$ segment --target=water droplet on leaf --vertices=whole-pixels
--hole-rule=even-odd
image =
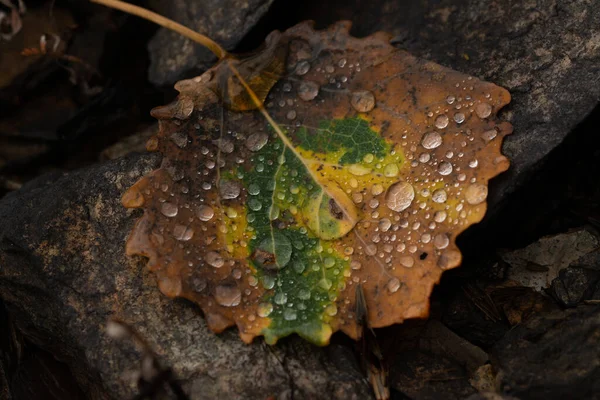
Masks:
[[[375,105],[375,98],[372,92],[367,90],[363,90],[359,91],[352,92],[351,103],[352,107],[357,111],[363,113],[371,111]]]
[[[207,263],[212,266],[216,268],[221,268],[224,264],[224,259],[217,252],[211,251],[206,254],[204,258]]]
[[[401,284],[398,278],[393,278],[389,280],[386,286],[389,292],[390,293],[394,293],[398,291],[401,285]]]
[[[298,90],[298,95],[302,100],[306,101],[310,101],[314,99],[318,95],[319,91],[319,85],[312,81],[304,81],[299,84]]]
[[[175,217],[178,213],[179,210],[177,205],[169,202],[162,203],[161,210],[162,214],[168,217]]]
[[[414,198],[415,194],[413,187],[409,182],[399,181],[390,186],[387,192],[385,200],[386,202],[386,206],[392,210],[399,212],[404,210],[410,206]]]
[[[255,152],[260,150],[267,144],[268,140],[268,135],[263,132],[258,132],[260,133],[255,133],[249,136],[246,140],[245,144],[248,149]]]
[[[226,199],[233,199],[237,198],[240,194],[241,190],[241,186],[239,182],[230,180],[221,180],[219,188],[221,198]]]
[[[449,118],[444,114],[437,116],[434,123],[437,129],[443,129],[447,127],[449,122]]]
[[[476,205],[482,203],[487,198],[488,190],[486,185],[480,184],[471,184],[465,191],[465,198],[469,204]]]
[[[424,148],[429,149],[434,149],[438,147],[442,144],[442,139],[441,135],[437,132],[429,132],[424,135],[421,143]]]
[[[475,111],[478,117],[483,119],[487,118],[491,115],[492,109],[491,105],[487,103],[481,103],[476,106]]]
[[[236,286],[228,285],[218,285],[215,290],[215,299],[217,303],[223,306],[230,307],[234,307],[240,304],[241,298],[241,291]]]

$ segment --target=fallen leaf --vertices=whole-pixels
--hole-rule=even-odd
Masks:
[[[338,329],[356,339],[361,333],[355,312],[356,285],[363,285],[370,327],[377,328],[428,315],[429,295],[444,270],[458,266],[462,257],[455,244],[456,236],[485,215],[488,180],[508,167],[508,161],[500,152],[501,139],[512,130],[510,124],[497,121],[496,113],[511,100],[507,90],[427,61],[391,47],[388,34],[378,33],[360,40],[349,35],[350,23],[341,22],[324,31],[314,31],[310,23],[302,23],[281,34],[275,32],[268,37],[265,49],[253,57],[239,61],[226,57],[200,77],[176,83],[180,95],[173,104],[153,110],[161,125],[159,134],[148,142],[148,148],[164,154],[162,167],[139,181],[123,197],[124,206],[145,209],[127,241],[127,253],[147,256],[149,268],[157,273],[159,289],[168,296],[188,298],[202,307],[210,328],[218,333],[235,324],[246,343],[261,334],[269,344],[293,332],[319,345],[327,344],[332,333]],[[269,121],[247,91],[248,84],[264,103]]]

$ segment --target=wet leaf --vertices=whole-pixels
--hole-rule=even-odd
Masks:
[[[270,343],[294,332],[317,344],[327,344],[333,331],[341,330],[354,338],[360,337],[362,321],[356,317],[356,285],[363,285],[369,327],[380,327],[427,315],[429,294],[444,270],[458,266],[462,258],[454,242],[458,234],[485,215],[488,180],[508,167],[508,161],[500,152],[501,139],[512,130],[510,124],[497,122],[496,112],[510,101],[507,90],[417,58],[390,46],[384,33],[357,40],[348,34],[349,23],[340,23],[325,31],[315,31],[305,22],[281,34],[271,35],[263,52],[242,62],[226,58],[200,77],[176,83],[180,95],[175,103],[152,111],[160,120],[160,132],[147,146],[164,154],[163,166],[141,180],[123,196],[125,206],[145,209],[128,240],[127,253],[148,256],[148,267],[157,273],[159,289],[168,296],[188,298],[201,306],[212,330],[219,332],[235,324],[246,342],[261,334]],[[255,92],[276,124],[268,122],[246,91],[240,75]]]

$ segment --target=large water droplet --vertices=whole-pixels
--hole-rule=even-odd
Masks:
[[[447,192],[443,189],[436,189],[432,194],[432,200],[437,203],[444,203],[447,199]]]
[[[262,284],[264,288],[268,290],[272,289],[275,285],[275,278],[270,275],[263,275],[262,279]]]
[[[329,290],[332,286],[332,281],[326,278],[322,278],[318,283],[318,285],[322,288],[326,290]]]
[[[447,215],[446,211],[442,210],[435,212],[434,217],[434,221],[438,222],[439,223],[444,222],[447,216]]]
[[[438,171],[441,175],[445,176],[450,174],[452,172],[453,168],[451,163],[449,162],[443,161],[445,162],[441,162],[438,167]]]
[[[262,204],[259,199],[254,198],[250,198],[247,203],[249,208],[253,211],[258,211],[262,209]]]
[[[482,138],[487,142],[489,142],[495,138],[496,138],[497,134],[497,133],[496,129],[490,129],[492,130],[488,130],[482,133]]]
[[[476,205],[482,203],[487,198],[488,190],[486,185],[480,184],[471,184],[465,191],[465,198],[469,204]]]
[[[431,157],[429,153],[421,153],[419,156],[419,162],[424,163],[426,163],[430,161]]]
[[[305,269],[305,265],[302,261],[298,260],[296,260],[292,263],[292,267],[296,273],[301,274],[303,273]]]
[[[162,214],[168,217],[175,217],[178,213],[179,210],[177,205],[173,203],[167,202],[161,204],[161,210]]]
[[[326,257],[323,261],[324,266],[329,269],[330,268],[332,268],[335,264],[335,259],[331,257]]]
[[[377,245],[373,244],[370,244],[365,247],[365,254],[372,256],[376,254],[377,252]]]
[[[202,292],[207,286],[207,281],[198,277],[196,277],[191,280],[191,286],[193,290],[197,292]]]
[[[192,238],[194,234],[194,230],[190,227],[187,227],[183,225],[176,225],[173,230],[173,235],[177,240],[182,241],[188,241]]]
[[[307,300],[311,298],[311,294],[309,290],[305,289],[300,289],[298,292],[298,298],[302,300]]]
[[[293,309],[289,308],[286,308],[283,313],[283,316],[286,321],[293,321],[297,319],[297,311]]]
[[[329,304],[325,309],[325,313],[329,316],[335,316],[337,313],[338,312],[336,304]]]
[[[197,215],[200,220],[205,222],[209,221],[213,218],[214,214],[214,210],[209,206],[205,205],[202,205],[198,207],[197,211]]]
[[[223,199],[235,199],[240,195],[241,187],[240,183],[236,181],[228,180],[221,180],[219,188],[220,194]]]
[[[248,193],[251,195],[256,195],[260,194],[260,187],[259,185],[255,183],[251,183],[248,187]]]
[[[225,139],[220,139],[213,141],[222,152],[228,154],[232,153],[235,149],[235,145],[234,144],[231,140]]]
[[[379,228],[380,228],[382,232],[387,232],[390,228],[392,224],[390,220],[388,218],[384,218],[379,221]]]
[[[449,122],[449,118],[444,114],[440,115],[436,118],[434,123],[437,129],[443,129],[447,127]]]
[[[359,176],[363,176],[368,174],[373,170],[369,168],[358,164],[351,164],[348,168],[348,173],[349,171],[352,175]]]
[[[258,133],[251,134],[246,140],[245,144],[248,149],[252,151],[258,151],[264,147],[267,144],[268,140],[268,136],[266,133],[262,132],[258,132]]]
[[[405,267],[410,268],[412,268],[414,265],[414,259],[413,257],[409,255],[404,255],[406,256],[401,256],[399,259],[399,263]]]
[[[374,95],[371,91],[365,90],[357,91],[352,93],[351,102],[352,107],[357,111],[365,113],[370,111],[374,108],[375,104],[375,99]]]
[[[304,81],[299,84],[298,90],[298,95],[302,100],[306,101],[310,101],[314,99],[318,95],[319,91],[319,85],[312,81]]]
[[[257,311],[257,315],[264,318],[269,316],[272,312],[273,310],[273,306],[271,303],[263,302],[258,305]]]
[[[454,119],[456,123],[463,123],[465,120],[465,114],[463,113],[457,113],[454,115]]]
[[[240,304],[241,298],[241,293],[240,289],[236,286],[228,285],[218,285],[215,290],[215,299],[220,305],[228,307],[234,307]]]
[[[371,193],[376,196],[382,193],[383,193],[384,189],[383,185],[379,184],[374,184],[371,189]]]
[[[399,172],[399,167],[397,163],[391,163],[387,165],[386,165],[384,169],[384,176],[389,177],[394,177],[398,176]]]
[[[287,294],[282,292],[278,292],[274,297],[274,302],[279,305],[283,305],[287,303]]]
[[[184,133],[180,132],[176,132],[170,135],[170,137],[171,141],[176,144],[179,148],[184,148],[187,146],[188,142],[188,136]]]
[[[299,62],[298,63],[295,70],[296,74],[300,76],[304,75],[309,72],[309,71],[311,67],[309,62],[305,60],[303,60]]]
[[[211,251],[204,256],[204,260],[210,265],[216,268],[221,268],[224,264],[224,259],[217,252]]]
[[[398,278],[393,278],[389,280],[386,286],[389,292],[390,293],[394,293],[398,291],[401,285],[401,283]]]
[[[483,119],[488,117],[491,115],[492,109],[491,105],[487,103],[481,103],[476,106],[475,111],[478,117]]]
[[[434,246],[438,249],[442,249],[446,248],[449,244],[449,239],[447,235],[445,234],[438,234],[434,237],[433,242]]]
[[[438,147],[442,144],[442,139],[441,135],[437,132],[429,132],[424,135],[421,143],[424,148],[429,149],[434,149]]]
[[[390,186],[388,190],[385,198],[386,206],[392,210],[399,212],[404,210],[410,206],[414,198],[415,194],[414,188],[409,182],[399,181]]]

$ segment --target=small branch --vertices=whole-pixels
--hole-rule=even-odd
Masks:
[[[153,12],[138,6],[132,5],[119,0],[90,0],[91,2],[100,4],[137,16],[155,23],[166,28],[176,32],[206,47],[220,59],[227,57],[228,53],[218,44],[211,39],[178,23]]]

